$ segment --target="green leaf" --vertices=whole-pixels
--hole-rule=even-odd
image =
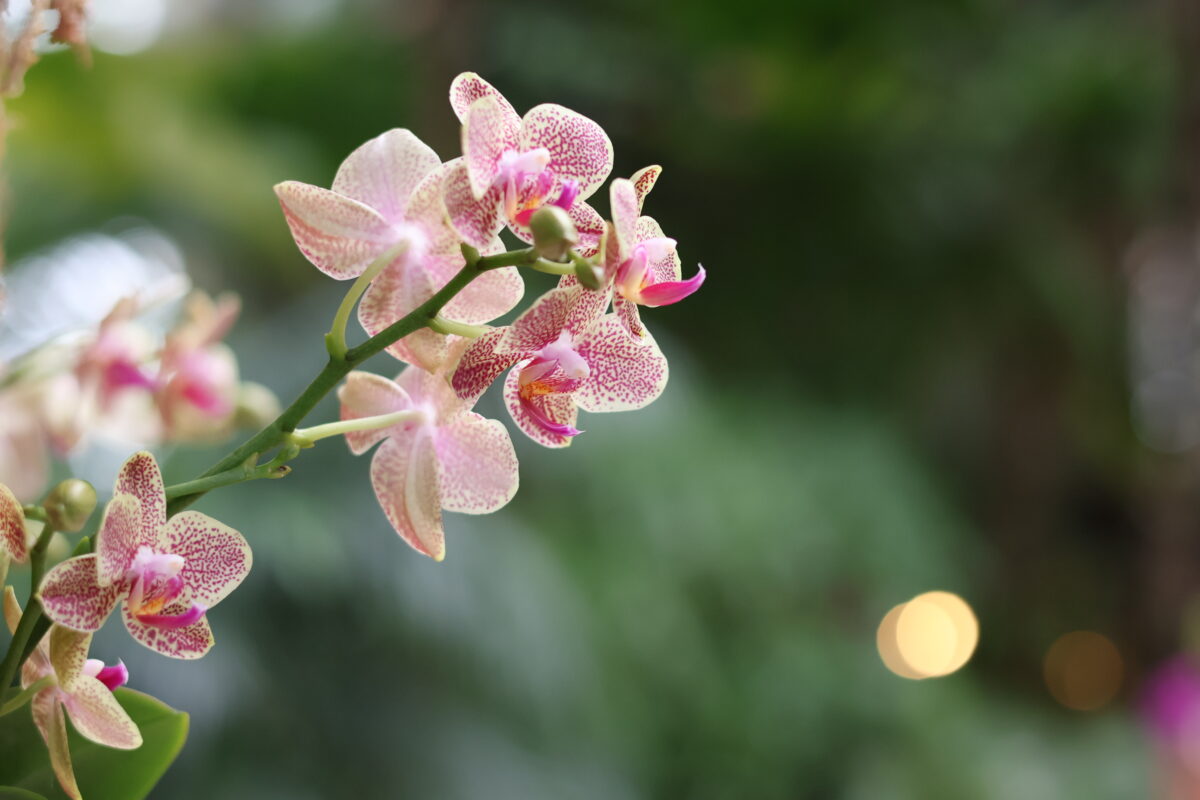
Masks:
[[[47,800],[44,796],[22,789],[14,787],[8,787],[0,786],[0,800]]]
[[[143,693],[121,688],[114,695],[139,727],[144,743],[139,749],[130,751],[117,750],[93,743],[70,730],[70,749],[77,781],[85,800],[139,800],[146,797],[182,749],[188,729],[188,716]],[[27,709],[21,709],[0,719],[0,750],[5,756],[0,762],[0,783],[42,793],[46,800],[62,800],[67,797],[60,789],[53,774],[46,749]],[[38,795],[14,794],[11,798],[29,798]],[[9,796],[0,791],[0,800],[6,800]]]

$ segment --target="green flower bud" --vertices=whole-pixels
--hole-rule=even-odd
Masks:
[[[88,482],[73,478],[59,483],[50,493],[44,502],[44,506],[49,522],[55,530],[72,533],[78,531],[83,527],[94,510],[97,503],[96,491]]]
[[[535,250],[542,257],[555,262],[561,262],[567,254],[578,242],[578,236],[575,226],[566,211],[555,205],[545,205],[536,211],[530,219],[529,226],[533,236]]]
[[[586,288],[590,290],[600,290],[603,286],[602,269],[583,258],[576,258],[575,263],[575,274],[581,284]]]

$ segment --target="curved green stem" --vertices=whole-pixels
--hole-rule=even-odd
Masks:
[[[492,329],[489,325],[473,325],[444,318],[439,314],[430,321],[429,326],[432,330],[445,335],[456,335],[473,339],[481,337]]]
[[[35,695],[42,690],[54,684],[56,681],[55,677],[51,675],[46,675],[35,682],[25,689],[20,692],[7,702],[0,706],[0,717],[4,716],[22,707]]]
[[[30,551],[31,574],[29,598],[0,667],[0,693],[7,689],[12,683],[20,664],[23,662],[26,645],[35,626],[41,616],[41,606],[37,598],[37,591],[44,573],[46,552],[54,533],[53,527],[47,523],[43,528],[34,546]]]
[[[346,329],[351,315],[356,304],[374,278],[389,264],[408,248],[408,242],[404,241],[394,246],[375,259],[355,281],[343,299],[335,315],[330,329],[325,338],[327,349],[331,357],[338,358],[343,357],[347,349],[346,340]]]
[[[309,446],[321,439],[344,434],[349,432],[374,430],[395,425],[402,422],[421,419],[426,413],[418,409],[407,409],[392,413],[333,422],[296,430],[291,435]]]

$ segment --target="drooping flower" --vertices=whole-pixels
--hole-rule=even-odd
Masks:
[[[676,303],[698,290],[705,279],[705,270],[701,266],[696,275],[687,280],[682,280],[680,261],[676,249],[676,240],[665,236],[659,224],[652,218],[640,214],[644,197],[657,179],[661,168],[651,167],[636,173],[633,179],[616,179],[610,185],[610,199],[613,224],[604,246],[605,277],[613,282],[614,292],[613,308],[633,335],[639,337],[645,335],[637,309],[638,304],[653,307]]]
[[[542,296],[508,328],[497,328],[474,341],[466,350],[453,375],[452,384],[459,397],[473,403],[504,370],[514,366],[504,383],[504,400],[515,422],[531,438],[548,447],[566,447],[580,431],[575,427],[579,408],[589,412],[610,412],[641,408],[659,397],[668,379],[668,363],[651,336],[633,341],[618,316],[604,313],[609,303],[609,292],[590,291],[576,284],[558,287]]]
[[[82,632],[95,632],[119,603],[124,623],[132,636],[146,646],[172,658],[191,659],[204,655],[214,642],[205,613],[238,586],[251,569],[251,550],[240,533],[201,513],[187,510],[167,520],[165,491],[158,466],[150,452],[137,452],[122,466],[112,500],[106,508],[94,553],[69,559],[50,570],[38,591],[46,615],[57,624]]]
[[[462,234],[451,224],[442,192],[453,163],[443,166],[437,154],[408,130],[394,129],[366,142],[347,157],[335,176],[331,190],[289,180],[274,187],[292,234],[303,255],[320,270],[339,280],[359,277],[377,259],[391,255],[391,260],[368,289],[359,308],[359,320],[370,334],[377,333],[430,298],[466,263],[459,246]],[[470,324],[485,323],[511,310],[523,295],[523,281],[514,267],[489,271],[472,282],[441,311],[447,319]],[[429,366],[444,357],[444,342],[430,331],[422,331],[388,348],[393,355],[408,362]],[[466,223],[474,215],[470,207],[460,208],[464,228],[478,232],[468,240],[486,253],[503,248],[492,232],[485,235]]]
[[[442,510],[481,515],[505,506],[518,489],[518,462],[505,426],[471,411],[471,404],[458,398],[443,376],[410,366],[394,381],[371,373],[353,371],[338,392],[343,420],[403,412],[400,421],[388,427],[345,434],[350,448],[357,456],[382,440],[371,461],[371,481],[379,502],[392,526],[411,547],[439,561],[445,556]]]
[[[80,735],[99,744],[119,749],[130,750],[142,746],[142,736],[137,726],[113,696],[113,690],[128,681],[128,672],[122,663],[107,668],[100,660],[87,658],[92,635],[54,625],[30,654],[22,668],[21,684],[24,689],[46,678],[50,679],[47,686],[36,693],[30,702],[34,722],[47,746],[52,768],[63,790],[69,797],[79,800],[80,792],[75,779],[68,743],[64,712]],[[10,632],[14,632],[21,616],[21,610],[11,586],[6,588],[4,595],[4,616]]]
[[[605,182],[613,166],[613,148],[607,135],[597,123],[558,104],[541,104],[520,117],[502,94],[475,73],[462,73],[451,83],[450,102],[462,125],[463,170],[447,187],[447,201],[452,219],[459,220],[459,208],[465,201],[462,177],[474,199],[495,212],[494,231],[506,225],[524,241],[532,241],[527,225],[533,213],[545,203],[557,204],[569,213],[580,235],[579,251],[584,255],[595,254],[603,229],[602,217],[585,201]]]
[[[21,503],[6,485],[0,483],[0,585],[2,585],[10,562],[24,563],[27,559],[28,555],[24,514]]]
[[[195,291],[187,298],[182,319],[167,335],[159,363],[156,397],[164,423],[166,438],[175,441],[203,440],[226,432],[232,424],[239,387],[237,362],[232,350],[221,341],[231,328],[240,311],[240,302],[235,295],[225,295],[215,301],[203,292]]]

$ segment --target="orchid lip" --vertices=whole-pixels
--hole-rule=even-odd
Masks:
[[[191,607],[186,611],[176,615],[166,614],[135,614],[136,619],[144,624],[165,629],[175,629],[188,626],[200,620],[208,609],[202,604],[193,603]]]
[[[127,667],[120,661],[111,666],[104,666],[103,662],[98,659],[87,659],[82,670],[83,675],[96,678],[111,691],[128,683],[129,675]]]
[[[584,432],[571,425],[564,423],[557,423],[549,419],[538,409],[532,403],[522,399],[522,404],[539,427],[551,433],[567,437],[574,437]]]
[[[639,303],[651,307],[668,305],[681,301],[698,290],[705,280],[706,272],[701,265],[696,275],[685,281],[671,281],[658,283],[643,287],[640,291]]]

